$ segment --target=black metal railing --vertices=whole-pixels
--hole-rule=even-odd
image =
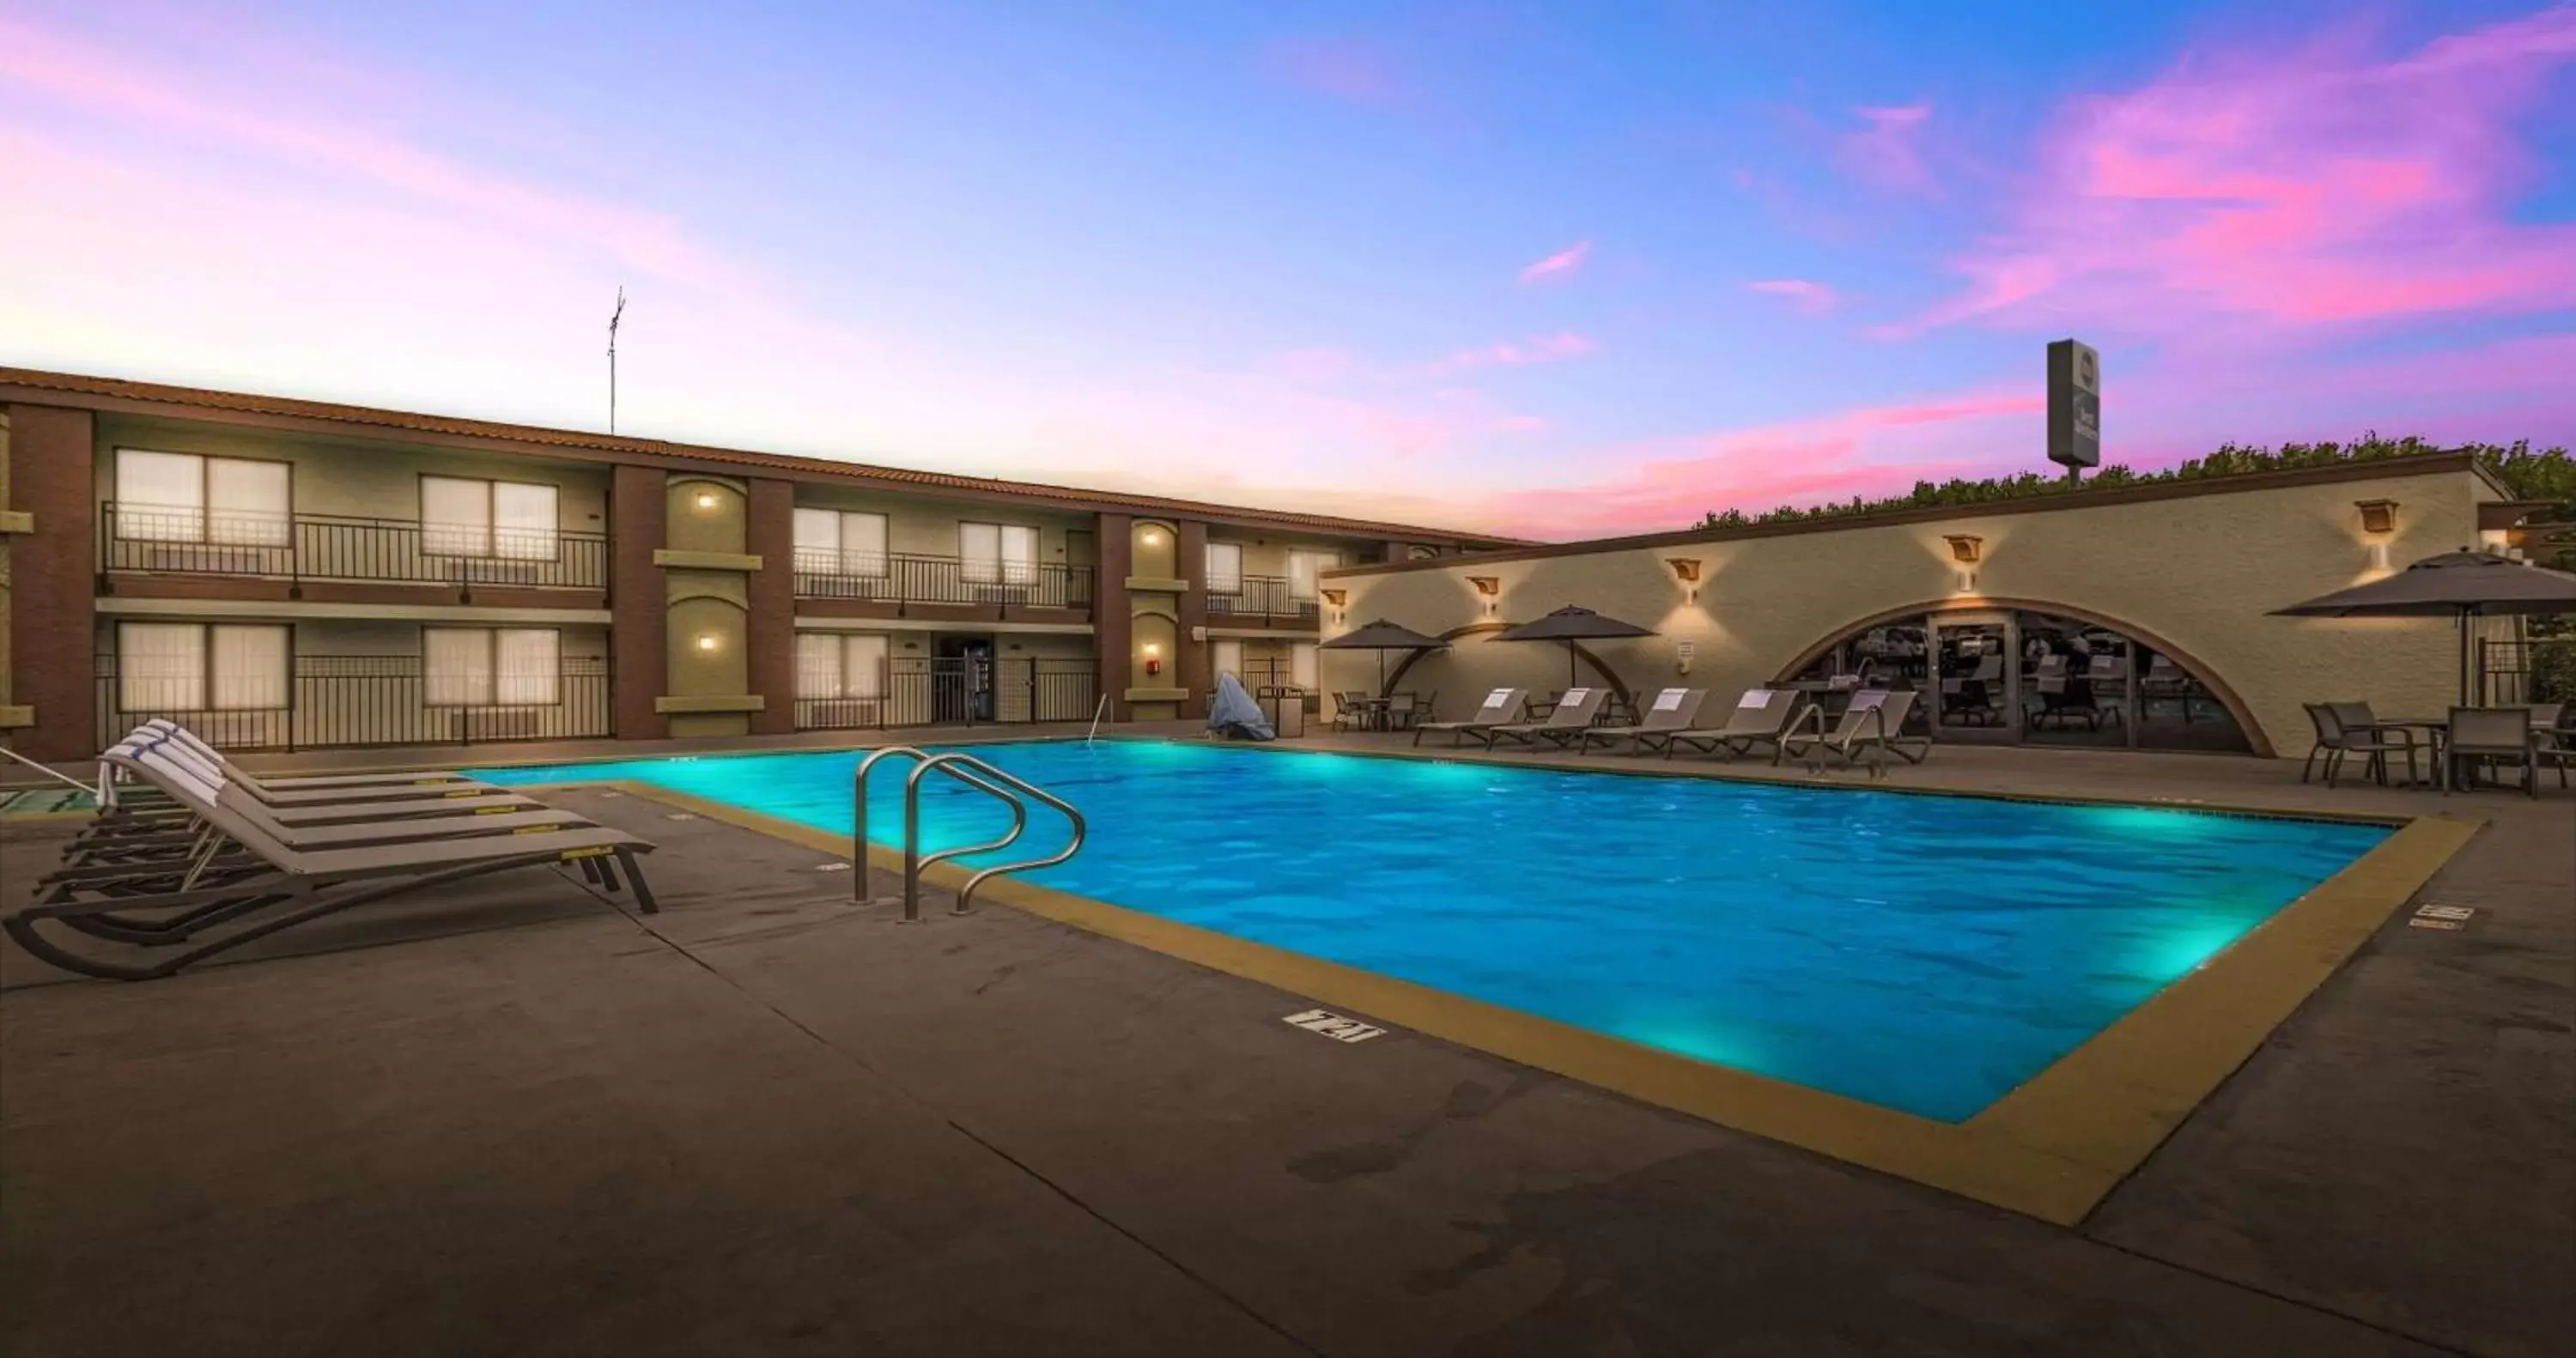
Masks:
[[[505,674],[472,681],[427,675],[419,655],[295,656],[283,707],[213,708],[202,684],[138,678],[131,684],[121,681],[115,655],[101,655],[96,662],[99,743],[103,749],[149,718],[178,721],[217,746],[230,749],[287,751],[370,746],[455,745],[609,737],[613,732],[611,674],[606,659],[567,658],[552,673]],[[491,701],[449,702],[468,694]]]
[[[1316,627],[1319,615],[1317,599],[1296,597],[1292,582],[1286,578],[1248,575],[1229,581],[1211,582],[1206,594],[1206,611],[1212,616],[1222,615],[1235,622],[1252,621],[1265,625],[1294,624],[1309,628]]]
[[[795,592],[801,598],[840,599],[899,604],[934,604],[1008,608],[1088,609],[1092,604],[1093,568],[1055,563],[1000,562],[904,553],[858,553],[799,549],[794,556]]]
[[[286,516],[209,513],[193,509],[101,504],[98,540],[102,572],[206,575],[317,581],[584,589],[605,589],[608,569],[607,537],[601,533],[502,529],[401,520],[301,514]]]
[[[2478,658],[2479,688],[2487,704],[2500,706],[2552,702],[2576,702],[2576,636],[2482,641]]]
[[[1067,722],[1089,719],[1097,700],[1097,660],[1090,657],[1000,657],[985,661],[962,657],[896,657],[885,661],[868,696],[800,697],[794,702],[798,729],[883,729],[893,727]]]

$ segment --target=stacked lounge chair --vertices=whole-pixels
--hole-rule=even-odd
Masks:
[[[1491,690],[1473,717],[1463,721],[1429,722],[1418,723],[1414,728],[1414,745],[1418,746],[1424,734],[1437,731],[1453,733],[1453,747],[1469,736],[1482,737],[1489,729],[1514,723],[1522,714],[1526,704],[1526,690],[1515,688],[1499,688]]]
[[[1672,732],[1690,729],[1707,694],[1706,689],[1670,688],[1659,691],[1635,726],[1587,728],[1577,743],[1577,752],[1588,752],[1597,741],[1606,749],[1624,748],[1632,752],[1642,752],[1653,747],[1651,743]]]
[[[101,756],[102,779],[147,796],[123,796],[75,841],[62,866],[38,881],[35,902],[0,923],[0,928],[32,954],[68,971],[112,979],[151,979],[299,923],[420,888],[523,867],[575,865],[592,884],[610,893],[630,888],[640,911],[656,908],[637,861],[652,843],[471,780],[447,775],[358,776],[339,786],[250,778],[185,729],[158,725],[138,730]],[[48,921],[98,940],[162,949],[206,939],[145,965],[70,952],[37,928]]]
[[[1725,725],[1719,727],[1675,730],[1663,733],[1654,743],[1669,759],[1676,750],[1687,748],[1702,754],[1721,754],[1731,761],[1764,745],[1770,745],[1774,764],[1781,758],[1781,743],[1807,705],[1798,691],[1786,689],[1752,689],[1742,695]]]
[[[1927,758],[1932,743],[1929,735],[1904,735],[1903,728],[1910,715],[1917,695],[1911,690],[1864,690],[1856,693],[1832,730],[1792,731],[1780,740],[1781,755],[1791,757],[1808,754],[1813,768],[1821,769],[1824,753],[1836,754],[1849,766],[1864,752],[1872,753],[1872,772],[1884,774],[1885,754],[1892,751],[1912,764]]]
[[[1575,687],[1565,690],[1546,719],[1490,727],[1483,732],[1487,749],[1494,748],[1498,740],[1508,739],[1532,747],[1543,741],[1564,748],[1590,729],[1610,695],[1607,689]]]

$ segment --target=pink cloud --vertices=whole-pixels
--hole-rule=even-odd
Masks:
[[[1928,104],[1891,107],[1860,107],[1853,111],[1869,126],[1863,131],[1843,135],[1837,142],[1838,159],[1851,174],[1879,188],[1910,193],[1926,193],[1935,189],[1934,181],[1922,158],[1919,140],[1932,112]]]
[[[1551,422],[1543,417],[1532,415],[1511,415],[1496,421],[1496,428],[1501,431],[1518,433],[1546,431],[1552,427]]]
[[[1839,300],[1831,285],[1804,279],[1774,279],[1749,282],[1745,286],[1748,291],[1788,298],[1800,311],[1810,314],[1821,314],[1832,311]]]
[[[2037,172],[2019,191],[2004,231],[1954,264],[1970,284],[1960,293],[1881,333],[1894,338],[1961,321],[2053,329],[2069,311],[2152,333],[2196,332],[2220,317],[2291,329],[2440,313],[2521,313],[2576,305],[2576,226],[2516,222],[2510,204],[2529,177],[2529,157],[2516,135],[2554,71],[2576,59],[2576,6],[2559,5],[2522,19],[2440,38],[2405,56],[2373,61],[2345,43],[2318,42],[2298,51],[2201,54],[2137,91],[2082,101],[2051,120],[2062,130],[2041,145]]]
[[[1383,107],[1403,102],[1412,94],[1412,84],[1393,55],[1369,44],[1351,40],[1303,39],[1274,41],[1264,50],[1263,63],[1278,80],[1305,92],[1360,106]]]
[[[1521,341],[1504,341],[1457,353],[1432,365],[1428,371],[1434,376],[1477,368],[1497,366],[1526,366],[1567,361],[1587,356],[1597,349],[1595,342],[1579,333],[1567,331],[1534,337]]]
[[[1572,273],[1584,263],[1593,248],[1591,240],[1584,240],[1530,264],[1521,269],[1518,275],[1520,283],[1529,284]]]
[[[1627,467],[1623,473],[1591,484],[1504,494],[1476,507],[1472,519],[1501,533],[1555,539],[1651,532],[1687,526],[1709,512],[1735,506],[1754,513],[1784,504],[1804,505],[1904,490],[1919,479],[1966,474],[1995,464],[1997,450],[2016,445],[2009,425],[2028,422],[2045,409],[2044,395],[2034,391],[1980,390],[1913,402],[1860,408],[1817,417],[1594,451],[1583,462]]]

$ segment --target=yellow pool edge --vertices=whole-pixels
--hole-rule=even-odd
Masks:
[[[1372,1021],[1425,1034],[1742,1131],[2064,1226],[2076,1226],[2485,824],[2479,819],[2442,813],[2408,819],[2380,844],[1972,1119],[1945,1123],[1677,1054],[1365,970],[1261,944],[1025,881],[997,877],[980,890],[985,900],[1281,990]],[[849,838],[661,786],[624,780],[554,785],[611,788],[841,858],[849,857]],[[941,863],[924,876],[953,890],[967,870]],[[871,844],[871,864],[900,872],[900,850]],[[2302,818],[2296,814],[2244,807],[2244,813]]]

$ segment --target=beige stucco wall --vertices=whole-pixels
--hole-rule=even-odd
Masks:
[[[285,461],[294,464],[291,494],[295,513],[418,521],[421,513],[418,479],[425,474],[556,485],[560,530],[604,534],[610,473],[602,466],[518,456],[420,448],[399,444],[324,439],[208,424],[152,420],[110,415],[97,420],[95,465],[100,502],[114,499],[115,448]]]
[[[2476,542],[2476,503],[2500,496],[2473,471],[2447,471],[2365,480],[2336,480],[2138,502],[1728,539],[1719,534],[1691,543],[1332,578],[1351,593],[1341,630],[1382,617],[1434,635],[1490,617],[1519,623],[1572,603],[1658,630],[1655,638],[1590,644],[1631,687],[1676,682],[1678,642],[1697,645],[1688,684],[1712,688],[1721,699],[1781,677],[1811,649],[1870,617],[1960,599],[1946,534],[1973,534],[1984,539],[1975,596],[2089,614],[2176,649],[2238,695],[2278,755],[2302,757],[2313,743],[2302,701],[2366,699],[2385,715],[2440,715],[2457,696],[2457,632],[2445,621],[2276,619],[2267,610],[2372,579],[2355,501],[2386,497],[2401,505],[2389,555],[2393,566]],[[1409,671],[1404,688],[1439,691],[1442,715],[1457,715],[1486,689],[1508,683],[1548,689],[1566,684],[1565,647],[1467,639]],[[1374,687],[1374,657],[1326,650],[1322,660],[1325,688]],[[1665,562],[1676,556],[1703,562],[1696,601]],[[1492,613],[1467,579],[1472,574],[1501,580]]]

